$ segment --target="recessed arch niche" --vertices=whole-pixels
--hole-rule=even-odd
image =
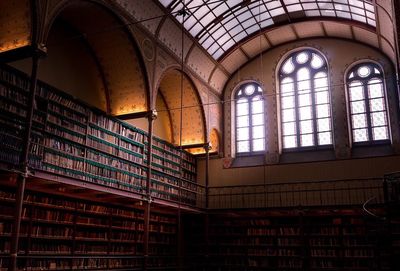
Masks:
[[[142,112],[148,110],[148,87],[143,62],[133,38],[116,11],[109,7],[90,1],[69,1],[54,11],[45,31],[45,41],[48,48],[48,57],[44,59],[38,75],[43,78],[43,73],[48,73],[55,70],[60,74],[45,77],[50,84],[54,83],[63,90],[70,92],[79,98],[114,115]]]
[[[205,142],[205,121],[203,109],[199,97],[198,93],[193,84],[187,76],[187,75],[176,69],[170,69],[164,73],[160,82],[157,97],[157,101],[161,100],[165,107],[161,107],[161,102],[157,102],[156,109],[162,117],[158,117],[158,121],[162,121],[162,118],[169,118],[171,134],[171,143],[184,146],[196,144],[200,144]],[[181,85],[183,86],[182,91],[181,90]]]

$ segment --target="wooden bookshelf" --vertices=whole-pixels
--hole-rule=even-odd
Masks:
[[[29,166],[36,171],[43,171],[58,175],[144,195],[146,191],[147,161],[147,150],[148,134],[143,131],[87,105],[71,96],[43,82],[38,82],[34,111],[34,119],[29,157]],[[154,137],[151,158],[152,171],[150,188],[152,197],[191,206],[195,206],[199,203],[198,198],[200,189],[196,182],[196,161],[194,156],[161,139]],[[0,67],[0,161],[16,168],[19,164],[20,147],[26,123],[29,83],[29,78],[25,74],[5,65]]]
[[[130,208],[125,206],[74,198],[74,195],[58,195],[37,191],[27,190],[24,198],[19,247],[18,270],[142,270],[144,255],[144,212],[143,207]],[[151,211],[150,222],[150,254],[149,269],[163,268],[170,269],[177,267],[177,213],[171,213],[171,209],[163,212],[159,209]],[[0,211],[0,270],[6,270],[10,244],[11,231],[15,200],[15,187],[5,186],[0,186],[0,202],[2,207]]]
[[[353,207],[346,208],[324,209],[291,210],[287,209],[273,210],[237,210],[209,211],[208,237],[190,217],[187,223],[186,243],[190,250],[189,254],[201,259],[207,258],[207,260],[194,269],[197,270],[243,270],[369,270],[391,270],[391,258],[392,252],[389,240],[393,239],[394,232],[390,233],[382,230],[386,222],[379,221],[364,212],[359,208]],[[373,212],[379,216],[385,216],[386,212],[384,206],[374,207]],[[204,241],[209,238],[208,246]]]

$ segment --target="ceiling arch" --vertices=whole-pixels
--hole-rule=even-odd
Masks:
[[[27,0],[9,0],[5,1],[0,1],[0,53],[6,52],[27,46],[31,44],[32,40],[32,29],[31,25],[32,23],[31,4],[30,6],[31,1]]]
[[[346,20],[359,22],[372,27],[376,27],[375,10],[374,4],[369,0],[251,0],[206,1],[194,0],[182,1],[176,0],[159,0],[183,25],[186,29],[214,59],[219,59],[237,44],[253,34],[259,32],[268,27],[280,25],[292,22],[301,19],[314,18],[334,18],[340,20]]]
[[[149,97],[148,82],[142,58],[132,36],[124,25],[121,18],[116,11],[102,3],[91,1],[65,1],[55,7],[46,28],[44,32],[44,41],[47,41],[47,36],[53,25],[54,21],[59,20],[69,24],[81,34],[79,38],[84,38],[91,49],[96,58],[104,78],[106,92],[109,106],[108,111],[112,114],[117,115],[148,111]],[[53,45],[49,44],[49,48]]]
[[[206,128],[204,114],[198,93],[193,84],[187,75],[176,69],[170,69],[163,74],[158,91],[164,100],[171,119],[172,127],[172,143],[184,146],[196,144],[200,144],[205,142],[205,126]],[[183,87],[181,91],[181,83]]]

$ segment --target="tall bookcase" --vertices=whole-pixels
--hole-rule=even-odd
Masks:
[[[154,136],[151,153],[148,152],[149,134],[114,117],[108,115],[39,80],[34,100],[34,111],[28,158],[29,174],[27,180],[28,184],[23,201],[21,227],[18,236],[19,242],[17,264],[18,270],[135,270],[178,269],[178,222],[176,208],[197,211],[205,201],[201,199],[204,188],[196,183],[196,160],[193,155]],[[19,170],[24,135],[28,126],[27,117],[30,107],[28,103],[30,85],[28,76],[8,66],[0,66],[0,204],[0,270],[6,270],[11,261],[10,254],[14,240],[12,232],[17,202],[16,184],[9,185],[5,176]],[[91,198],[80,198],[79,193],[91,193]],[[66,191],[60,195],[52,194],[52,189]],[[147,183],[149,172],[149,159],[151,163],[151,182]],[[114,199],[123,197],[122,203],[114,204]],[[150,207],[151,201],[157,207],[157,211]],[[151,195],[146,194],[149,186]],[[103,196],[106,200],[97,200]]]
[[[42,82],[38,82],[38,90],[35,100],[34,117],[29,156],[29,165],[32,169],[51,173],[122,190],[140,194],[144,194],[146,189],[147,163],[148,155],[147,151],[148,139],[147,133],[141,130],[91,107],[60,91]],[[176,147],[169,143],[158,138],[154,137],[151,158],[152,171],[150,188],[152,197],[187,205],[195,206],[201,202],[199,194],[202,189],[196,182],[196,160],[193,155]],[[22,137],[26,124],[26,120],[29,84],[28,76],[7,66],[0,66],[0,161],[10,166],[18,166]]]
[[[144,210],[140,205],[134,208],[115,204],[80,199],[78,202],[73,196],[57,195],[35,191],[27,190],[24,197],[19,248],[18,270],[143,270],[144,258]],[[148,269],[177,269],[177,213],[171,213],[171,209],[164,212],[159,210],[152,210],[150,220],[150,248]],[[0,187],[0,202],[2,207],[0,211],[0,270],[7,270],[15,199],[15,187],[4,185],[4,181]]]
[[[353,207],[301,209],[297,210],[280,209],[226,210],[209,212],[208,237],[204,236],[204,231],[199,230],[195,222],[188,220],[190,231],[195,233],[187,235],[187,242],[191,253],[202,259],[206,256],[206,261],[194,267],[195,270],[216,270],[220,271],[229,270],[320,270],[393,270],[390,262],[392,253],[390,243],[392,236],[389,232],[384,230],[385,222],[372,217],[363,211],[361,207]],[[371,211],[379,216],[384,217],[386,213],[384,206],[374,207]],[[208,242],[203,241],[208,238]]]

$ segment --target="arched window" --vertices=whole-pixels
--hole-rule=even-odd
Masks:
[[[347,75],[347,81],[350,122],[352,134],[352,140],[354,144],[361,143],[370,143],[387,142],[389,139],[389,132],[385,91],[383,80],[383,73],[380,67],[374,63],[369,62],[359,64],[351,68]]]
[[[323,56],[315,50],[307,49],[292,53],[284,60],[279,71],[280,92],[282,145],[283,149],[316,149],[322,146],[327,146],[332,145],[332,136],[331,113],[330,96],[328,84],[328,70],[326,62]]]
[[[242,85],[237,91],[235,95],[236,107],[235,121],[236,127],[236,154],[252,154],[264,151],[265,149],[265,142],[264,101],[261,87],[255,83],[248,83]]]

